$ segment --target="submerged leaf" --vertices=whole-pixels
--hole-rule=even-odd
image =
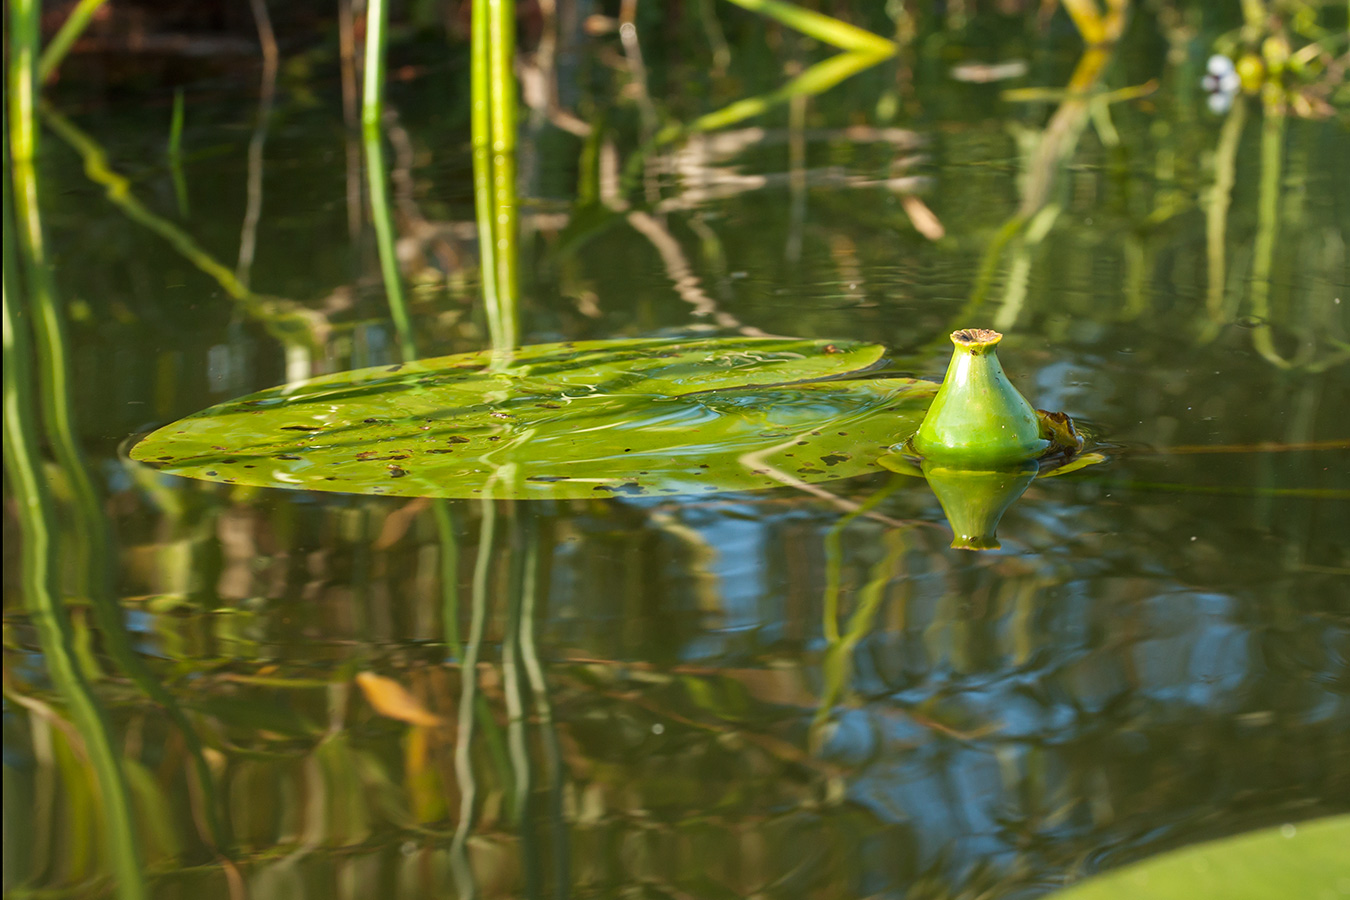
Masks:
[[[262,392],[214,407],[160,429],[133,448],[131,456],[174,474],[221,482],[332,491],[432,497],[571,498],[762,489],[792,481],[817,482],[875,471],[877,456],[914,431],[937,386],[906,378],[822,382],[865,369],[881,359],[880,345],[777,338],[723,338],[577,342],[526,346],[503,358],[488,351],[330,375]]]
[[[432,727],[443,725],[443,719],[428,710],[410,693],[403,686],[393,679],[370,672],[362,672],[356,675],[356,681],[369,703],[380,715],[414,725]]]

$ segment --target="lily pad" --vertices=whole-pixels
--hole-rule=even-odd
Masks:
[[[1299,898],[1303,900],[1336,900],[1350,895],[1350,816],[1341,816],[1267,829],[1183,848],[1093,878],[1052,896],[1057,900],[1264,900],[1268,898]]]
[[[541,344],[520,348],[505,356],[488,351],[334,374],[261,392],[204,410],[152,433],[131,450],[131,456],[173,474],[219,482],[313,490],[432,497],[566,498],[683,494],[768,488],[795,481],[814,483],[877,470],[877,458],[916,429],[938,386],[910,378],[829,381],[873,366],[884,353],[880,345],[777,338],[672,339]]]

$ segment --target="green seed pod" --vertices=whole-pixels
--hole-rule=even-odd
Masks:
[[[1000,545],[996,533],[997,526],[1008,507],[1021,496],[1036,477],[1039,466],[1033,461],[996,470],[982,470],[948,466],[925,459],[921,465],[922,471],[943,509],[953,532],[952,548],[971,550],[998,549]]]
[[[1042,429],[1035,410],[1009,381],[994,350],[1003,335],[988,329],[964,329],[951,334],[955,349],[944,380],[920,427],[910,441],[911,449],[923,458],[943,465],[976,468],[991,468],[1033,460],[1046,451],[1051,443],[1042,437]]]
[[[1273,77],[1277,77],[1283,70],[1289,58],[1290,52],[1288,41],[1282,35],[1271,35],[1262,44],[1262,53],[1266,67]]]
[[[1265,79],[1265,67],[1261,58],[1253,53],[1246,53],[1237,61],[1236,68],[1243,91],[1249,96],[1256,95]]]

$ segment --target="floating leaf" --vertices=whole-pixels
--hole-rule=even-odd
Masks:
[[[356,675],[356,681],[370,704],[380,715],[414,725],[432,727],[443,725],[443,719],[428,710],[410,693],[403,686],[393,679],[370,672],[362,672]]]
[[[1222,898],[1226,900],[1265,900],[1269,898],[1340,898],[1350,893],[1350,816],[1341,816],[1273,828],[1183,848],[1097,877],[1054,895],[1055,900],[1136,900],[1192,900],[1196,898]]]
[[[504,358],[489,351],[335,374],[272,389],[214,407],[155,431],[132,450],[131,456],[174,474],[220,482],[331,491],[431,497],[571,498],[762,489],[792,481],[817,482],[875,471],[877,456],[914,431],[937,387],[908,377],[822,382],[863,370],[881,360],[879,345],[777,338],[723,338],[577,342],[526,346]]]

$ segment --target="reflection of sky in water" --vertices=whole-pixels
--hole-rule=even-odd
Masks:
[[[848,800],[911,836],[919,867],[981,865],[998,869],[1025,852],[1028,833],[1073,840],[1118,827],[1121,842],[1129,832],[1129,767],[1137,765],[1144,784],[1175,742],[1225,719],[1268,715],[1249,687],[1264,665],[1238,596],[1188,589],[1158,560],[1144,573],[1121,575],[1110,559],[1059,554],[1051,546],[1044,554],[1002,554],[1015,568],[1000,576],[1006,593],[969,605],[988,588],[995,553],[972,561],[960,555],[939,566],[927,552],[910,553],[891,582],[891,604],[904,602],[903,628],[883,611],[854,651],[851,687],[860,702],[833,710],[818,755],[845,768]],[[734,501],[679,508],[638,501],[665,511],[709,549],[699,571],[714,581],[715,611],[700,609],[677,654],[685,661],[739,658],[776,645],[788,626],[781,570],[784,529],[802,521],[797,514],[755,517]],[[1080,529],[1093,511],[1079,505],[1030,502],[1027,514],[1040,533]],[[1308,684],[1299,718],[1306,723],[1346,712],[1346,699],[1327,686]],[[566,621],[582,607],[567,598],[584,587],[563,551],[549,607]],[[841,620],[847,620],[867,571],[850,551],[871,541],[853,541],[844,533],[846,584]],[[817,614],[806,620],[813,657],[803,673],[820,689],[819,653],[826,646]],[[886,883],[884,854],[866,876]],[[580,634],[587,623],[555,621],[553,626]],[[932,718],[964,739],[923,723]],[[1019,589],[1029,591],[1021,607],[1014,599]],[[1028,778],[1040,786],[1028,794]],[[1098,764],[1084,761],[1105,752]]]

